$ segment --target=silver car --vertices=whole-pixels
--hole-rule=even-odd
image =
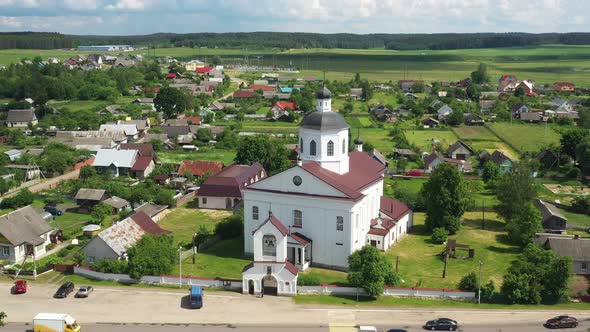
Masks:
[[[75,297],[80,298],[84,298],[88,297],[93,290],[93,287],[91,286],[81,286],[75,296]]]

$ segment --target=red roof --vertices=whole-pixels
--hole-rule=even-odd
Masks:
[[[390,198],[383,195],[380,200],[380,212],[386,215],[395,221],[399,220],[411,211],[409,207],[405,204],[399,201]]]
[[[285,268],[294,275],[297,276],[299,271],[299,269],[290,262],[289,261],[285,261]]]
[[[575,89],[575,84],[568,82],[558,82],[554,83],[554,89],[560,89],[564,88]]]
[[[163,229],[143,211],[139,211],[130,216],[131,219],[147,233],[157,235],[169,234],[171,232]]]
[[[238,90],[233,93],[233,97],[236,98],[249,98],[253,97],[255,93],[253,91],[245,90]]]
[[[502,75],[500,80],[502,81],[506,80],[513,81],[517,81],[517,76],[513,74],[505,74],[503,75]]]
[[[248,185],[255,182],[263,177],[266,177],[266,173],[262,165],[257,162],[251,166],[234,164],[224,169],[218,173],[206,179],[200,188],[197,194],[199,196],[224,197],[242,197],[241,190],[244,186],[244,182]]]
[[[193,117],[187,117],[183,118],[188,122],[189,120],[192,124],[196,125],[200,125],[201,123],[201,117],[195,116],[191,116]]]
[[[78,163],[74,165],[74,169],[77,169],[75,170],[82,168],[84,166],[91,166],[93,163],[95,159],[94,157],[85,161]]]
[[[267,91],[274,91],[275,89],[274,87],[266,85],[262,85],[258,84],[259,85],[250,85],[249,88],[250,89],[254,91],[260,90]]]
[[[139,156],[131,169],[133,171],[145,171],[149,166],[151,164],[153,160],[151,156]]]
[[[304,246],[310,243],[311,241],[312,240],[303,235],[297,232],[292,232],[294,233],[290,233],[289,236],[302,245],[304,245]]]
[[[176,78],[177,74],[175,73],[169,73],[167,76],[168,79],[172,79]]]
[[[255,230],[251,233],[253,234],[255,233],[268,222],[269,222],[284,236],[288,235],[288,230],[280,220],[274,216],[271,211],[271,213],[267,219]]]
[[[349,152],[349,172],[341,175],[323,168],[315,162],[309,162],[300,167],[325,182],[355,201],[360,200],[364,195],[359,191],[378,180],[382,179],[385,170],[385,166],[363,152],[357,151]]]
[[[284,102],[278,101],[280,102],[276,102],[273,106],[273,108],[276,106],[280,108],[281,110],[285,110],[287,107],[292,110],[296,110],[297,108],[294,102]]]
[[[196,68],[196,72],[202,74],[207,73],[213,70],[215,68],[211,67],[204,67],[200,68]]]
[[[201,176],[207,174],[207,173],[216,174],[222,170],[223,166],[223,162],[213,161],[191,160],[183,160],[179,166],[178,173],[182,176],[185,172],[189,172],[195,176]]]
[[[127,143],[125,144],[121,144],[120,146],[120,150],[136,150],[138,151],[140,156],[148,157],[152,157],[154,156],[154,152],[153,145],[148,143]]]

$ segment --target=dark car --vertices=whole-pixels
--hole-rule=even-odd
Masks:
[[[27,283],[27,281],[23,280],[16,280],[14,284],[14,294],[22,294],[26,293],[28,288]]]
[[[66,298],[70,293],[74,291],[75,287],[73,283],[71,282],[67,282],[60,286],[60,287],[55,294],[55,297],[58,298]]]
[[[557,316],[546,321],[545,326],[545,327],[550,328],[574,328],[578,326],[578,321],[576,318],[568,316]]]
[[[455,331],[459,328],[458,327],[457,321],[447,318],[439,318],[437,319],[428,321],[424,326],[425,329],[430,330],[440,330]]]
[[[58,209],[59,208],[48,206],[47,205],[44,209],[45,211],[50,213],[55,216],[59,216],[63,215],[63,211]]]
[[[395,329],[390,329],[386,332],[408,332],[408,330],[404,329],[397,329],[393,328]]]

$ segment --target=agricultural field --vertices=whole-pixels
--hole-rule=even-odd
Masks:
[[[428,152],[432,152],[432,140],[439,140],[443,146],[443,147],[447,147],[455,143],[458,138],[451,130],[443,129],[427,129],[423,130],[406,130],[405,135],[409,142],[416,145],[423,151]]]
[[[561,136],[556,130],[559,127],[548,125],[544,126],[542,125],[499,123],[495,123],[487,125],[494,133],[518,152],[536,152],[545,146],[553,144],[558,144]]]

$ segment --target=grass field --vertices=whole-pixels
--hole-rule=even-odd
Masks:
[[[518,159],[518,153],[490,131],[487,127],[481,126],[462,126],[460,127],[454,127],[450,129],[464,142],[470,146],[476,151],[487,150],[492,153],[495,150],[499,150],[503,152],[511,158]]]
[[[371,127],[373,124],[369,117],[347,117],[346,120],[349,125],[354,128],[362,128]]]
[[[467,212],[463,218],[463,227],[457,235],[449,237],[460,243],[470,245],[475,251],[475,259],[449,259],[446,278],[442,278],[444,263],[442,258],[439,254],[443,251],[444,245],[432,244],[424,224],[425,213],[414,213],[414,226],[410,234],[403,239],[390,250],[386,254],[395,262],[396,256],[400,256],[399,272],[404,280],[404,286],[435,287],[455,288],[462,277],[470,272],[477,271],[479,267],[479,261],[483,262],[482,277],[485,281],[492,279],[497,285],[501,285],[502,277],[521,249],[507,243],[504,229],[504,222],[496,215],[492,213],[486,213],[486,230],[481,230],[481,213],[475,212]]]
[[[221,150],[206,148],[202,148],[198,151],[194,152],[168,151],[164,151],[158,152],[158,157],[162,163],[179,163],[183,160],[205,160],[222,161],[226,165],[232,164],[236,154],[236,151]]]
[[[375,81],[396,81],[402,79],[421,79],[427,81],[446,80],[457,81],[466,77],[481,63],[487,64],[493,81],[497,80],[502,73],[513,73],[524,79],[530,79],[542,84],[566,80],[581,85],[590,85],[590,45],[543,45],[536,47],[523,47],[434,51],[430,50],[399,51],[379,49],[356,50],[342,49],[295,49],[281,52],[277,49],[261,49],[255,50],[231,49],[165,48],[153,50],[138,50],[131,53],[147,56],[172,56],[184,60],[200,58],[205,61],[217,54],[227,63],[243,62],[245,54],[262,55],[260,58],[250,57],[249,64],[259,66],[270,66],[275,64],[281,66],[292,66],[301,70],[299,76],[314,74],[321,77],[326,70],[326,77],[331,80],[351,80],[357,72],[364,78]],[[63,60],[74,55],[88,53],[74,50],[0,50],[0,63],[5,65],[25,57],[32,58],[38,55],[44,58],[57,57]]]
[[[174,209],[159,222],[161,227],[172,232],[177,242],[182,243],[191,243],[193,236],[201,225],[205,225],[210,231],[213,231],[216,223],[220,222],[222,219],[231,215],[231,213],[227,211],[207,210],[184,207],[180,207]]]
[[[535,125],[527,124],[494,123],[488,125],[491,130],[518,152],[523,152],[530,151],[534,152],[538,151],[543,147],[552,144],[559,144],[561,135],[554,129],[558,127],[552,126]]]
[[[432,152],[432,141],[435,139],[440,140],[443,146],[447,147],[453,144],[458,138],[452,131],[443,129],[437,130],[439,129],[431,130],[406,130],[405,133],[406,137],[410,143],[417,145],[422,151],[428,152]]]

